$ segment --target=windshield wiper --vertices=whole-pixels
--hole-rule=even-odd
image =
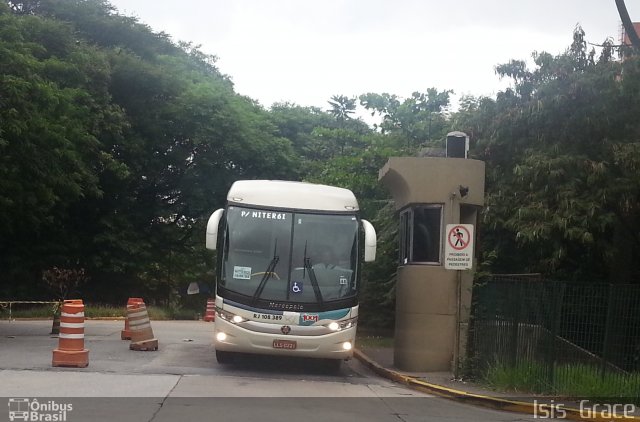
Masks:
[[[321,306],[323,303],[323,299],[315,273],[312,267],[310,258],[307,257],[307,243],[305,240],[304,259],[303,257],[304,263],[304,267],[308,270],[310,279],[315,295],[317,301]]]
[[[253,306],[255,306],[263,291],[265,287],[267,282],[270,278],[273,273],[276,266],[279,261],[279,257],[277,254],[277,239],[276,237],[274,247],[274,255],[267,267],[259,284],[256,289],[252,298],[252,302]]]

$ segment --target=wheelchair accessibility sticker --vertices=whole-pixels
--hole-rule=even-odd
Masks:
[[[299,294],[303,292],[303,283],[295,280],[291,286],[291,292],[294,294]]]

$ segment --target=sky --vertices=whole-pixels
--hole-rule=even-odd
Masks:
[[[217,56],[218,69],[233,81],[236,92],[256,100],[266,108],[279,101],[328,109],[328,99],[335,95],[357,96],[366,93],[390,93],[406,99],[415,91],[424,92],[430,87],[454,91],[453,103],[462,95],[492,96],[509,85],[495,74],[495,66],[513,59],[530,60],[532,51],[545,51],[555,55],[563,52],[571,44],[574,27],[582,25],[588,42],[600,44],[609,36],[618,44],[621,30],[620,20],[614,0],[231,0],[109,0],[120,14],[135,17],[155,31],[168,33],[175,42],[185,41],[200,45],[203,52]],[[632,21],[640,21],[640,0],[625,0]]]

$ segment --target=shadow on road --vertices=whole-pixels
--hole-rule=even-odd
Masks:
[[[267,374],[295,374],[314,375],[343,376],[347,366],[343,363],[340,368],[335,367],[335,362],[328,360],[296,357],[274,356],[243,354],[237,354],[232,362],[223,366],[234,370],[234,372],[241,371],[246,371],[257,372]]]

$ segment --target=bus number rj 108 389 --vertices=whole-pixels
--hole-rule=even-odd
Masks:
[[[268,314],[266,314],[254,313],[253,316],[254,319],[267,320],[272,320],[276,321],[284,319],[282,315]]]

